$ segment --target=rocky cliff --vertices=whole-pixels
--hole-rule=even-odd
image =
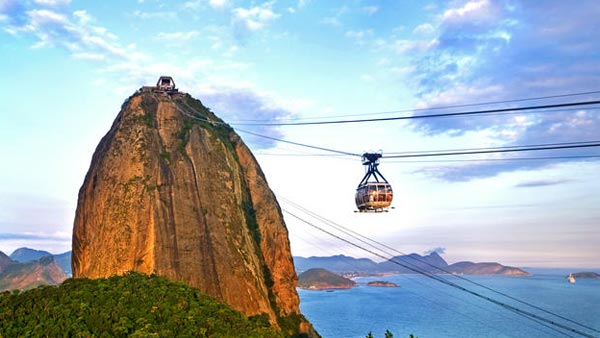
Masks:
[[[130,270],[159,275],[187,283],[249,315],[266,314],[272,323],[294,334],[299,332],[310,335],[316,334],[300,313],[298,296],[295,289],[297,280],[291,256],[287,230],[278,204],[256,160],[237,134],[198,101],[184,93],[166,94],[144,88],[126,101],[108,133],[100,142],[93,156],[91,165],[80,190],[73,232],[72,268],[74,277],[103,277],[123,273]]]

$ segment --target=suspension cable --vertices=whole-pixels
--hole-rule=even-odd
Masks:
[[[304,223],[337,239],[380,258],[432,279],[487,301],[497,305],[523,317],[536,322],[541,321],[545,323],[582,336],[590,338],[596,338],[594,336],[560,323],[555,322],[531,312],[520,309],[516,307],[481,294],[477,292],[473,291],[455,283],[439,277],[435,275],[403,263],[367,248],[322,228],[283,208],[283,212],[284,212]]]
[[[363,243],[375,248],[377,248],[368,242],[374,243],[386,249],[408,257],[414,260],[424,264],[449,275],[467,282],[510,299],[520,303],[531,307],[543,312],[557,317],[597,333],[600,333],[600,331],[594,328],[545,309],[533,304],[514,297],[462,276],[453,274],[451,271],[430,263],[425,260],[415,257],[410,257],[405,253],[380,242],[363,235],[349,228],[345,227],[303,207],[296,203],[282,196],[279,196],[280,198],[298,209],[328,225],[358,240]],[[390,253],[378,248],[377,249],[390,255]],[[419,266],[412,265],[416,268]]]

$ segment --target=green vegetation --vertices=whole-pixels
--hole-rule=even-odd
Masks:
[[[183,105],[180,107],[198,119],[186,120],[183,128],[178,136],[180,140],[184,139],[183,149],[187,143],[187,135],[189,130],[193,124],[196,124],[207,130],[220,139],[225,146],[233,150],[233,145],[230,139],[230,135],[233,130],[230,126],[226,124],[207,108],[199,100],[195,99],[188,94],[181,101]]]
[[[0,337],[37,336],[62,337],[150,337],[284,337],[270,326],[265,315],[247,318],[242,314],[186,285],[153,275],[151,276],[131,272],[123,276],[116,276],[105,279],[70,279],[57,287],[41,287],[24,292],[5,292],[0,294]]]
[[[179,132],[177,136],[179,140],[178,149],[179,152],[183,155],[185,155],[185,148],[189,140],[189,132],[191,129],[194,123],[189,120],[185,120],[183,128]]]
[[[351,280],[338,275],[327,270],[318,268],[313,268],[315,269],[310,269],[302,273],[298,276],[298,281],[297,286],[301,288],[310,289],[321,289],[344,288],[350,288],[356,284],[355,282]]]
[[[160,153],[159,155],[161,159],[165,160],[167,164],[170,164],[171,162],[171,158],[169,153],[167,152],[162,152],[164,153]]]

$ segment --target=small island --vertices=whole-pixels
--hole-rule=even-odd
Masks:
[[[600,280],[600,274],[593,272],[576,272],[578,273],[573,273],[572,276],[576,279],[595,279]]]
[[[302,273],[298,277],[297,287],[302,289],[311,290],[321,290],[344,289],[349,289],[355,286],[355,282],[327,270],[318,268],[310,269]]]
[[[372,281],[367,283],[367,286],[374,287],[399,287],[399,285],[395,283],[384,281]]]

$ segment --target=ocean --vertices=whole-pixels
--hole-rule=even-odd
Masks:
[[[502,307],[420,275],[405,274],[380,277],[367,277],[355,279],[359,286],[348,290],[318,291],[298,290],[301,302],[300,307],[302,312],[324,338],[343,338],[364,337],[371,331],[374,337],[383,337],[386,330],[392,332],[395,338],[406,338],[412,333],[420,338],[447,337],[473,338],[494,337],[557,337],[580,336],[574,333],[562,333],[518,315]],[[488,287],[598,330],[600,330],[600,280],[579,279],[575,284],[568,283],[563,272],[541,270],[531,277],[469,276],[464,277]],[[444,278],[483,295],[583,331],[599,338],[600,333],[588,330],[519,303],[448,275]],[[369,287],[365,283],[376,280],[383,280],[400,284],[397,288],[379,287]]]

